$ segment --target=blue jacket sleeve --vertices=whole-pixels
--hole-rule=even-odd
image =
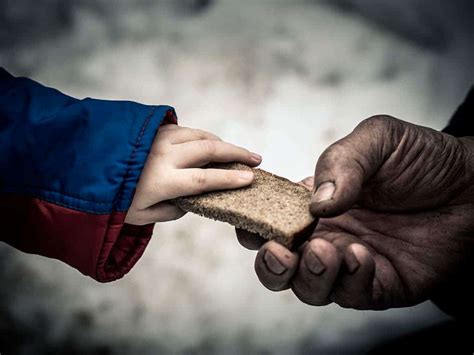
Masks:
[[[1,232],[0,239],[26,252],[36,253],[62,260],[100,281],[107,281],[123,276],[138,258],[131,250],[121,250],[114,254],[114,247],[128,248],[134,235],[138,235],[143,239],[149,238],[152,229],[124,228],[123,220],[132,200],[135,188],[157,130],[163,122],[177,123],[174,111],[170,106],[149,106],[127,101],[109,101],[87,98],[82,100],[76,99],[26,78],[17,78],[0,68],[0,200],[1,224],[9,226]],[[123,246],[121,238],[125,230],[128,247]]]

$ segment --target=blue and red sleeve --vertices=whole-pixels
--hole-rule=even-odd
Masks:
[[[164,123],[176,123],[176,116],[173,108],[166,106],[151,106],[125,101],[109,101],[86,98],[79,100],[25,78],[14,77],[0,67],[0,240],[5,242],[23,251],[61,260],[98,281],[105,282],[120,278],[130,270],[143,253],[151,237],[153,225],[135,226],[125,224],[124,219],[133,197],[136,185],[159,126]]]

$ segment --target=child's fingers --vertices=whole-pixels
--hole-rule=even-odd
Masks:
[[[314,176],[309,176],[297,183],[305,187],[309,190],[311,191],[313,190],[314,182]]]
[[[212,162],[238,162],[253,166],[260,164],[261,158],[259,155],[252,153],[245,149],[226,142],[211,140],[200,140],[198,141],[187,142],[175,146],[175,156],[174,163],[177,168],[201,167]]]
[[[216,140],[220,141],[221,139],[217,136],[213,134],[199,129],[195,129],[186,127],[181,127],[173,125],[167,125],[159,129],[158,140],[166,139],[168,141],[172,144],[178,144],[191,141],[202,140]],[[166,128],[169,126],[174,126],[170,128]]]
[[[142,210],[129,210],[126,217],[125,222],[130,224],[139,225],[144,225],[152,223],[162,222],[174,220],[181,218],[186,212],[172,204],[167,202],[161,202]]]
[[[180,218],[187,213],[176,206],[168,202],[161,202],[157,204],[150,207],[143,211],[148,219],[152,221],[151,223],[162,222],[175,220]]]
[[[249,171],[230,170],[218,169],[182,169],[173,178],[173,184],[165,193],[166,195],[164,199],[172,199],[177,197],[200,194],[204,192],[210,191],[232,189],[246,186],[252,183],[254,176],[253,172]]]

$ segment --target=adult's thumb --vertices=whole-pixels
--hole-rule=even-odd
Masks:
[[[318,217],[332,217],[344,213],[356,203],[360,196],[364,183],[374,175],[382,165],[388,155],[392,145],[394,135],[391,129],[396,129],[392,123],[397,120],[388,116],[375,116],[361,122],[350,134],[328,147],[319,158],[316,166],[314,180],[314,191],[311,202],[310,209],[313,214]]]

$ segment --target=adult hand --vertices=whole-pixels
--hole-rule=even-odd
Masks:
[[[474,245],[474,139],[458,138],[424,127],[414,125],[388,116],[376,116],[363,121],[352,133],[327,148],[318,160],[313,183],[307,178],[303,183],[311,188],[315,187],[310,208],[312,213],[321,219],[310,239],[294,253],[273,241],[263,244],[256,257],[255,268],[260,281],[269,289],[278,291],[290,288],[301,301],[313,305],[323,305],[334,302],[344,307],[359,309],[382,309],[413,305],[437,296],[451,280],[463,278],[458,275],[472,270]],[[256,248],[261,241],[257,236],[237,230],[240,243],[250,248]]]

